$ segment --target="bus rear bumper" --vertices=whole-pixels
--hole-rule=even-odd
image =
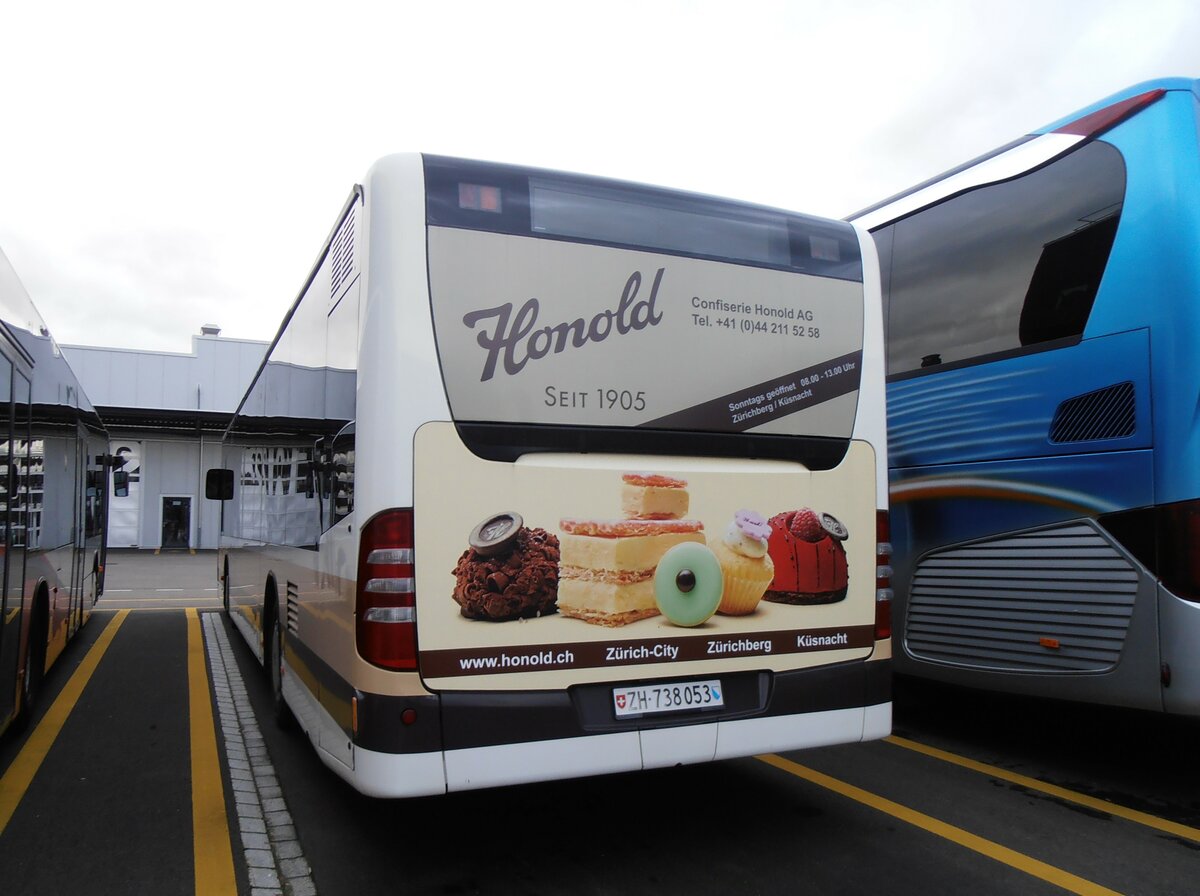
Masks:
[[[1195,648],[1200,641],[1200,603],[1183,599],[1159,585],[1159,622],[1163,684],[1163,709],[1169,713],[1194,716],[1200,716],[1200,652]]]
[[[326,763],[362,793],[374,797],[399,798],[632,771],[736,758],[764,753],[833,745],[883,737],[891,732],[892,702],[872,706],[674,727],[505,744],[429,753],[386,753],[355,747],[353,770],[329,757]]]

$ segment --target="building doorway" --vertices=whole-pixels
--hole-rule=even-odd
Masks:
[[[161,549],[186,549],[190,548],[191,496],[163,496],[162,501],[162,518]]]

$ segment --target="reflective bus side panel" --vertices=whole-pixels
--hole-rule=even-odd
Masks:
[[[861,214],[879,246],[885,301],[889,385],[888,414],[898,621],[902,646],[896,662],[905,671],[974,686],[1186,713],[1200,712],[1200,687],[1190,658],[1200,631],[1195,575],[1175,558],[1191,553],[1190,506],[1200,495],[1196,466],[1192,343],[1197,321],[1200,168],[1195,81],[1170,80],[1139,85],[1031,136],[1013,147]]]

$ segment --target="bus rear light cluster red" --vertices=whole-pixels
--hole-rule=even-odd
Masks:
[[[1157,506],[1157,555],[1158,573],[1164,586],[1174,594],[1187,600],[1200,602],[1200,501],[1194,500]]]
[[[1056,129],[1055,133],[1062,133],[1088,137],[1094,137],[1110,129],[1154,102],[1166,94],[1166,90],[1160,88],[1148,91],[1103,108],[1077,119]]]
[[[886,640],[892,636],[891,610],[894,593],[891,587],[891,578],[893,571],[891,564],[892,546],[890,542],[890,520],[888,511],[880,509],[877,513],[877,555],[875,617],[875,640]]]
[[[1200,499],[1174,503],[1148,506],[1101,516],[1099,522],[1110,534],[1175,596],[1194,602],[1200,602]]]
[[[357,582],[356,621],[356,639],[359,654],[370,663],[387,669],[412,670],[417,669],[415,591],[413,557],[413,513],[411,507],[383,511],[366,523],[361,534]]]

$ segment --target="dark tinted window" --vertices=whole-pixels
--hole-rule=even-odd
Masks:
[[[616,181],[432,156],[424,157],[428,224],[634,248],[795,271],[853,281],[862,280],[862,264],[856,235],[851,225],[712,197],[648,187]]]
[[[1112,246],[1124,194],[1125,174],[1121,154],[1109,144],[1093,142],[1039,169],[1007,182],[985,186],[941,203],[875,232],[881,255],[890,255],[883,283],[887,318],[888,374],[897,374],[968,360],[1082,335]]]
[[[329,486],[332,499],[330,525],[335,524],[354,511],[355,472],[355,425],[351,422],[333,440],[331,454]]]

